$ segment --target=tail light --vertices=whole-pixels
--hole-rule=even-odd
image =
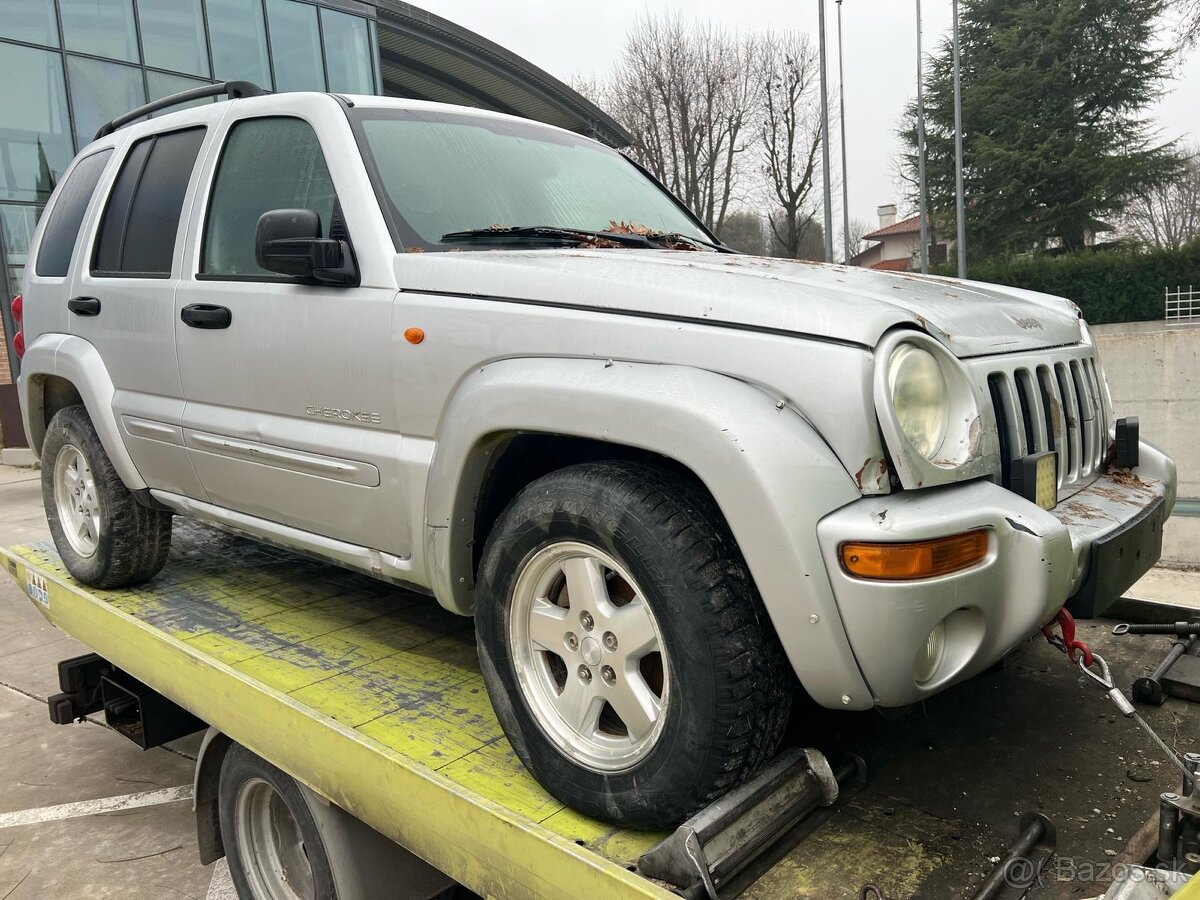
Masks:
[[[17,295],[13,300],[11,304],[11,310],[13,319],[18,329],[13,339],[13,349],[18,359],[23,358],[25,351],[25,341],[22,328],[23,316],[23,299],[21,295]]]

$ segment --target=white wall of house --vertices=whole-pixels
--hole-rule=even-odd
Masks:
[[[882,239],[881,261],[897,259],[913,259],[918,252],[920,244],[919,233],[910,234],[890,235]]]

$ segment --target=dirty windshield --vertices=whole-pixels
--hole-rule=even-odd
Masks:
[[[577,136],[531,123],[478,116],[411,110],[355,110],[360,140],[380,198],[389,213],[398,247],[440,249],[448,246],[442,236],[479,230],[540,228],[609,232],[615,227],[659,234],[677,234],[700,242],[712,239],[678,204],[618,152]]]

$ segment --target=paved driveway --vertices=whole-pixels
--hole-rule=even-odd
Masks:
[[[45,698],[58,691],[56,663],[89,650],[47,624],[7,574],[0,578],[0,900],[60,900],[118,898],[153,900],[234,896],[225,876],[209,896],[214,869],[198,863],[190,798],[197,737],[145,752],[123,737],[99,724],[56,726],[49,722]],[[0,466],[0,544],[7,545],[48,538],[41,501],[40,472]]]

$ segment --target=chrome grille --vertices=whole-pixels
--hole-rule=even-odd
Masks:
[[[1055,352],[1049,359],[1044,355],[989,358],[972,363],[977,377],[986,384],[996,415],[1003,468],[1002,481],[1008,486],[1008,461],[1044,451],[1057,451],[1059,494],[1070,493],[1093,480],[1103,464],[1108,434],[1108,412],[1104,405],[1103,378],[1090,347]]]

